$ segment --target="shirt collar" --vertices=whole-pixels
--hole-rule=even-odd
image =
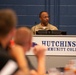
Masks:
[[[41,29],[43,29],[43,27],[40,22],[39,27]],[[46,30],[49,26],[49,22],[47,26],[43,26],[47,28],[45,28]]]

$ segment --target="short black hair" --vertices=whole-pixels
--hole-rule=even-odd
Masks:
[[[40,18],[42,13],[45,12],[49,13],[46,11],[41,11],[39,14],[39,18]]]

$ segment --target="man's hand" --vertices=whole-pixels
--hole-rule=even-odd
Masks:
[[[45,46],[41,45],[36,45],[33,49],[34,54],[39,58],[43,57],[45,54],[45,52],[47,48]]]

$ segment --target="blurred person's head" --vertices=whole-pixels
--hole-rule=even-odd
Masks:
[[[47,25],[49,21],[49,17],[48,12],[44,11],[41,11],[39,14],[39,19],[40,17],[41,24],[46,26]]]
[[[26,27],[19,27],[16,31],[16,33],[14,39],[15,43],[23,47],[24,51],[28,51],[31,47],[32,45],[32,33],[30,29]]]
[[[13,10],[9,9],[1,9],[0,12],[0,41],[4,48],[5,47],[6,47],[10,40],[14,35],[15,31],[15,27],[17,23],[17,19],[16,14]]]

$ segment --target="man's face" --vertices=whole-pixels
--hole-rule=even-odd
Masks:
[[[29,51],[32,46],[32,36],[31,38],[30,36],[29,41],[26,42],[26,38],[25,41],[23,42],[25,42],[23,46],[25,52],[26,50],[26,52]]]
[[[49,21],[49,16],[47,12],[43,12],[41,15],[40,19],[41,23],[44,23],[42,24],[47,25]]]

